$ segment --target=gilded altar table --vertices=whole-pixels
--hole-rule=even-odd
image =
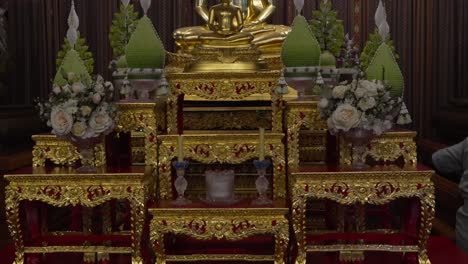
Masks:
[[[33,135],[32,138],[35,143],[32,153],[33,158],[32,163],[34,167],[44,167],[46,164],[46,160],[50,160],[52,162],[56,165],[72,165],[77,161],[81,159],[76,147],[66,140],[58,139],[56,135],[50,134],[42,134],[38,135]],[[105,148],[104,144],[97,144],[95,148],[95,158],[94,162],[95,166],[102,166],[106,164],[106,159]]]
[[[144,132],[145,142],[144,146],[145,150],[145,165],[156,167],[157,153],[156,138],[157,132],[165,129],[165,122],[164,109],[159,109],[160,105],[156,103],[138,103],[129,102],[123,103],[116,103],[120,113],[117,125],[117,132],[125,132],[129,133],[137,131]]]
[[[276,92],[277,83],[280,77],[280,71],[262,71],[242,73],[237,72],[225,73],[193,73],[173,72],[167,73],[167,78],[171,86],[171,91],[167,103],[167,132],[170,134],[175,134],[183,128],[177,128],[181,105],[179,99],[182,95],[184,100],[193,101],[234,101],[238,102],[259,101],[269,102],[271,105],[272,119],[272,130],[278,132],[282,132],[283,96]]]
[[[4,175],[8,183],[6,190],[6,210],[8,226],[16,248],[16,257],[15,264],[25,263],[25,253],[47,253],[70,252],[97,253],[128,253],[132,255],[132,264],[142,264],[142,259],[140,251],[144,222],[145,206],[149,193],[149,185],[152,169],[143,167],[133,167],[125,169],[110,168],[94,174],[77,174],[70,168],[54,168],[22,169],[11,175]],[[53,206],[61,207],[81,205],[87,207],[95,207],[114,199],[128,200],[131,207],[131,224],[130,237],[131,245],[114,247],[109,246],[78,244],[80,245],[51,245],[31,246],[25,245],[20,218],[20,202],[25,201],[40,201]]]
[[[379,163],[397,163],[401,159],[400,165],[401,164],[417,166],[417,148],[415,139],[418,132],[405,130],[391,130],[373,139],[370,143],[364,154],[364,157]],[[345,165],[351,165],[353,152],[352,151],[352,144],[348,143],[343,140],[340,144],[340,164]]]
[[[175,207],[168,201],[162,201],[158,204],[149,208],[149,212],[153,217],[150,224],[150,240],[156,254],[158,264],[163,264],[167,261],[241,261],[245,262],[256,261],[272,261],[276,264],[285,263],[284,257],[288,247],[289,237],[289,226],[287,218],[289,211],[284,200],[275,200],[273,205],[264,207],[250,205],[251,200],[246,200],[238,204],[224,207],[220,206],[213,206],[198,202],[182,207]],[[270,255],[261,254],[219,254],[207,252],[203,254],[180,254],[170,255],[166,254],[165,241],[164,237],[169,234],[184,235],[202,241],[216,240],[231,241],[240,241],[256,236],[269,235],[274,237],[274,253]],[[183,248],[189,246],[185,244]]]
[[[238,131],[234,132],[224,131],[210,132],[198,131],[187,131],[183,136],[184,140],[183,153],[184,158],[201,162],[205,164],[221,163],[228,164],[238,164],[259,158],[260,154],[259,145],[259,133],[245,131],[247,132]],[[286,198],[286,166],[284,154],[284,145],[282,142],[284,134],[280,133],[265,133],[265,156],[272,159],[273,175],[273,198]],[[159,197],[163,199],[167,199],[171,198],[172,192],[172,161],[177,157],[178,135],[163,135],[158,136],[159,146]]]
[[[286,118],[287,130],[288,152],[288,168],[291,170],[295,170],[299,167],[301,158],[305,158],[302,156],[311,156],[314,161],[319,161],[323,162],[326,160],[327,138],[327,127],[325,122],[321,119],[317,101],[309,100],[295,100],[286,102]],[[300,132],[305,129],[309,130],[309,134],[308,137],[311,144],[304,144],[304,142],[300,142]],[[306,153],[309,155],[300,155]]]
[[[345,259],[351,255],[362,256],[363,252],[370,251],[405,252],[418,252],[419,263],[429,264],[426,247],[431,230],[434,217],[435,200],[434,195],[434,185],[431,180],[433,171],[423,166],[408,166],[404,167],[390,166],[377,166],[367,171],[354,171],[348,167],[304,166],[292,174],[291,188],[292,192],[292,215],[293,227],[297,242],[298,252],[296,263],[306,264],[306,252],[339,252],[341,257]],[[413,245],[359,244],[337,244],[329,245],[321,244],[307,245],[305,228],[306,218],[306,203],[308,199],[327,199],[342,205],[384,205],[401,198],[418,198],[420,202],[419,208],[420,212],[419,227],[417,235],[417,243]]]

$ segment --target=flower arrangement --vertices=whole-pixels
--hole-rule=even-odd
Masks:
[[[322,88],[322,98],[319,104],[321,118],[327,121],[328,126],[331,133],[336,134],[342,132],[347,132],[355,128],[363,129],[371,131],[376,135],[380,135],[392,128],[395,119],[402,107],[403,103],[401,98],[397,98],[391,97],[388,86],[380,81],[355,80],[348,84],[344,83],[333,88]],[[410,117],[406,114],[404,117],[400,116],[398,122],[401,125],[412,121],[410,120],[402,120]]]
[[[99,75],[89,82],[73,73],[61,73],[68,84],[61,86],[54,86],[47,102],[38,103],[41,118],[46,121],[48,126],[52,128],[52,133],[62,138],[70,138],[76,140],[97,138],[101,136],[109,134],[115,126],[115,121],[117,114],[115,106],[111,103],[114,89],[112,83],[103,81],[105,80]]]

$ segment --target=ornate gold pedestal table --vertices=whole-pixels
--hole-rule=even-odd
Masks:
[[[258,132],[240,131],[235,132],[223,131],[200,132],[192,131],[187,131],[183,136],[184,140],[183,151],[184,158],[201,162],[205,164],[221,163],[226,164],[239,164],[251,160],[256,159],[260,156],[259,143],[260,140]],[[280,133],[267,133],[265,135],[265,156],[272,159],[273,175],[272,187],[273,185],[273,198],[286,198],[286,173],[284,153],[284,145],[282,141],[284,134]],[[172,161],[177,157],[178,149],[178,135],[163,135],[157,137],[160,142],[159,155],[159,197],[163,199],[168,199],[172,198]]]
[[[285,263],[285,253],[288,247],[289,235],[289,226],[287,218],[289,211],[284,200],[275,200],[273,205],[265,207],[252,206],[248,200],[237,205],[222,207],[216,207],[197,202],[185,207],[175,207],[168,201],[162,201],[153,207],[149,207],[149,212],[153,217],[150,226],[150,240],[156,254],[158,264],[163,264],[167,261],[184,261],[188,262],[199,261],[239,261],[243,263],[253,261],[272,261],[276,264]],[[167,255],[165,249],[164,238],[166,234],[183,235],[203,241],[214,240],[238,241],[261,235],[270,235],[274,237],[274,255],[236,254],[207,254]]]
[[[130,103],[117,103],[120,112],[120,116],[118,120],[117,129],[118,132],[126,132],[130,133],[136,131],[140,131],[144,133],[145,138],[145,142],[144,146],[145,150],[145,161],[146,165],[156,167],[157,155],[156,137],[158,129],[164,130],[165,126],[165,118],[164,114],[158,114],[158,103]]]
[[[121,254],[127,253],[132,255],[132,264],[142,264],[142,259],[140,251],[144,221],[145,207],[148,195],[148,184],[152,169],[143,167],[132,167],[127,169],[111,168],[95,174],[76,174],[72,168],[55,168],[23,169],[18,171],[13,175],[6,175],[5,178],[9,184],[6,188],[6,210],[8,226],[15,243],[16,251],[16,257],[15,264],[22,264],[25,260],[24,253],[47,253],[70,252]],[[40,201],[53,206],[61,207],[81,205],[87,207],[95,207],[113,199],[125,199],[129,201],[131,208],[131,245],[124,247],[98,246],[86,246],[82,244],[74,246],[31,246],[25,245],[20,218],[20,201]]]
[[[324,162],[326,160],[327,138],[327,126],[320,118],[320,114],[317,101],[307,100],[297,100],[289,101],[288,100],[286,110],[287,137],[288,145],[288,168],[291,170],[295,170],[299,168],[301,157],[301,149],[306,151],[316,161],[320,161]],[[308,137],[311,144],[304,144],[304,142],[300,142],[300,132],[305,129],[309,130],[309,133],[313,133],[313,135],[309,135]]]
[[[419,263],[429,264],[426,246],[431,231],[435,205],[434,194],[434,186],[430,179],[434,172],[422,166],[408,166],[404,167],[390,166],[377,166],[367,171],[354,171],[348,167],[312,166],[307,167],[303,166],[296,172],[292,174],[292,215],[293,227],[297,242],[298,252],[296,263],[305,264],[307,252],[338,252],[342,255],[358,254],[362,256],[362,252],[373,251],[400,252],[418,252]],[[307,245],[305,228],[306,216],[306,200],[311,199],[327,199],[342,205],[384,205],[401,198],[418,198],[420,202],[420,215],[417,239],[417,245],[381,245],[373,244],[369,245],[359,244]]]
[[[32,163],[34,167],[44,167],[46,164],[46,160],[49,160],[56,165],[73,165],[77,161],[81,159],[80,155],[75,147],[69,141],[65,140],[58,139],[55,135],[51,134],[41,134],[39,135],[33,135],[32,138],[35,143],[32,153],[33,157]],[[102,166],[106,164],[106,159],[105,148],[104,144],[98,144],[95,148],[95,166]]]

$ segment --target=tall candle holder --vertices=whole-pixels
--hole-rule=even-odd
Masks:
[[[174,186],[177,192],[177,197],[173,202],[172,200],[172,204],[180,206],[191,204],[192,202],[188,199],[184,197],[188,184],[188,182],[185,178],[185,173],[187,168],[189,164],[189,162],[185,161],[175,161],[173,162],[173,166],[176,170],[177,179],[174,182]]]
[[[271,166],[271,161],[267,160],[256,160],[255,159],[254,164],[257,170],[258,176],[258,177],[255,183],[257,191],[259,195],[257,199],[253,200],[252,203],[254,205],[269,205],[273,203],[273,201],[272,200],[268,198],[267,193],[269,186],[269,182],[267,178],[265,177],[267,168]]]

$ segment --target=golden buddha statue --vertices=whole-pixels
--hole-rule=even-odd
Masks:
[[[209,12],[208,27],[211,32],[204,33],[200,35],[199,40],[205,45],[217,46],[218,45],[246,45],[251,43],[253,39],[253,34],[240,32],[244,25],[244,21],[241,8],[237,6],[232,5],[231,0],[222,0],[221,3],[210,8]]]
[[[242,31],[244,25],[244,21],[241,8],[232,4],[232,0],[221,0],[220,4],[212,6],[209,11],[207,30],[198,36],[198,43],[191,52],[192,58],[191,62],[185,67],[184,71],[193,73],[200,72],[254,72],[265,68],[264,62],[260,58],[260,52],[256,45],[252,44],[254,37],[251,33]]]
[[[264,56],[279,56],[282,44],[287,35],[290,31],[290,27],[279,25],[270,25],[265,22],[269,19],[276,9],[273,0],[246,0],[246,10],[242,10],[243,20],[243,25],[239,32],[250,34],[253,38],[250,43],[256,45],[261,51]],[[215,31],[210,24],[210,10],[207,5],[207,0],[196,0],[196,12],[208,23],[204,26],[190,27],[177,29],[174,33],[175,41],[180,53],[190,54],[195,47],[204,42],[202,36],[206,37],[207,35],[211,34]],[[231,37],[234,42],[242,38],[240,34],[235,37]],[[246,35],[244,34],[244,40]]]

